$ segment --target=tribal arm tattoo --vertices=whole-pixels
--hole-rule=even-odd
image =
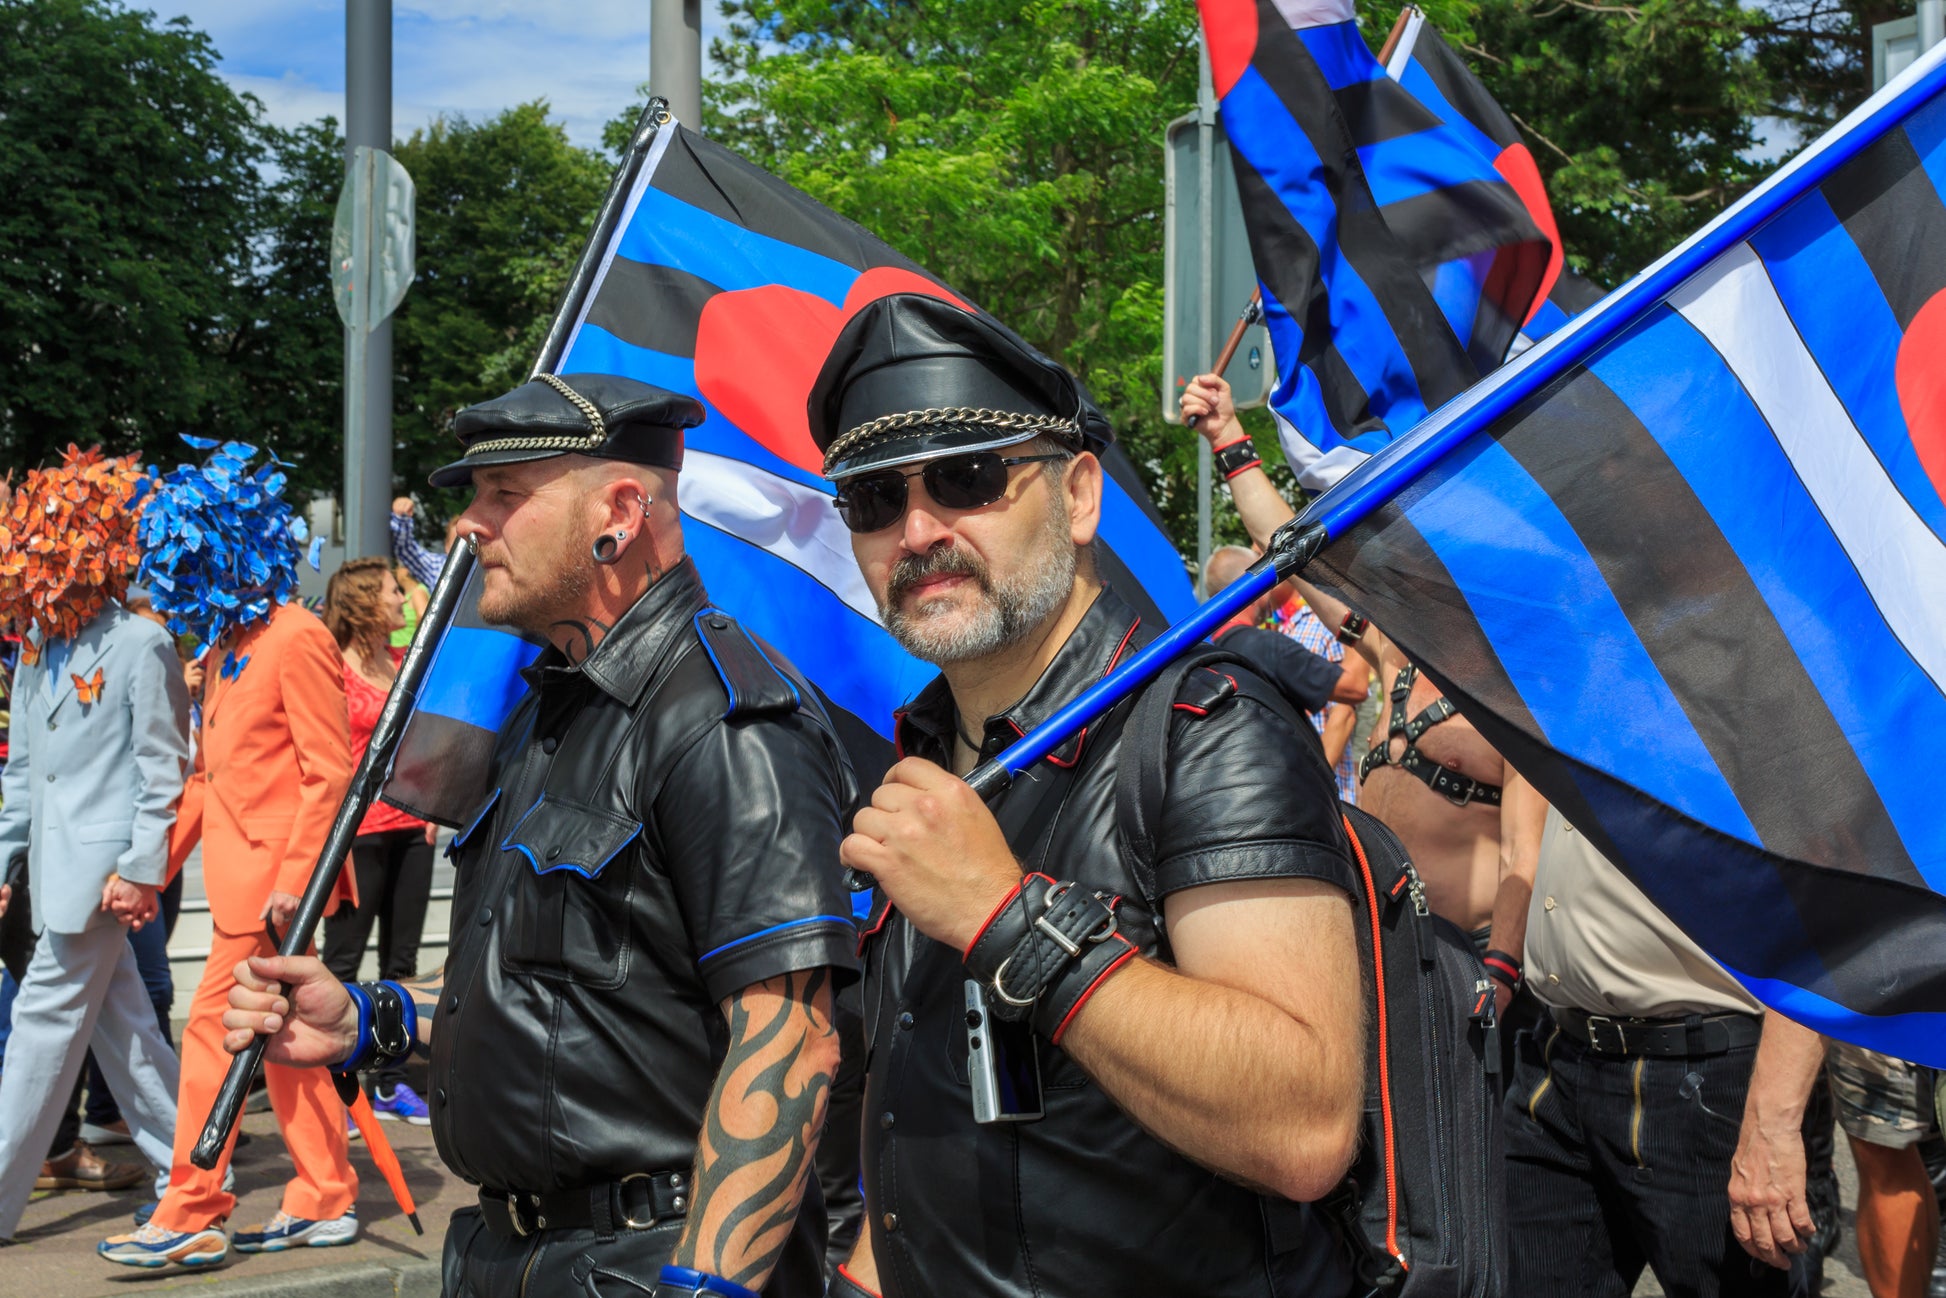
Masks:
[[[585,620],[569,619],[552,622],[549,626],[549,638],[560,647],[570,665],[576,665],[585,660],[612,628],[612,624],[593,618]]]
[[[400,984],[414,1005],[417,1016],[416,1053],[424,1054],[430,1046],[434,1019],[443,991],[446,974],[443,964],[437,971],[403,980]]]
[[[832,1019],[833,999],[831,970],[820,968],[776,977],[743,989],[722,1003],[731,1039],[709,1103],[699,1141],[692,1202],[673,1260],[678,1265],[712,1273],[754,1290],[762,1289],[794,1226],[823,1126],[840,1047]]]

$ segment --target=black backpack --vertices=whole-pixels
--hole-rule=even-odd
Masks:
[[[1380,821],[1350,804],[1339,805],[1361,892],[1354,899],[1369,1032],[1363,1138],[1347,1178],[1324,1204],[1354,1254],[1362,1293],[1415,1298],[1498,1298],[1504,1287],[1502,1153],[1498,1105],[1499,1051],[1492,984],[1470,940],[1454,924],[1429,912],[1419,878],[1397,837]],[[1248,660],[1205,646],[1174,661],[1138,696],[1123,732],[1116,792],[1120,848],[1151,909],[1160,914],[1152,869],[1154,840],[1145,810],[1162,804],[1171,711],[1184,681],[1195,669]],[[1255,675],[1222,690],[1241,689],[1301,726],[1303,710]]]

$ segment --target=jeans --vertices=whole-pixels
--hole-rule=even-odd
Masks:
[[[1817,1292],[1823,1262],[1807,1251],[1786,1273],[1749,1257],[1731,1235],[1727,1187],[1756,1049],[1753,1045],[1706,1057],[1652,1058],[1594,1054],[1575,1043],[1544,1019],[1539,1029],[1519,1034],[1514,1075],[1503,1108],[1507,1158],[1507,1217],[1510,1237],[1509,1294],[1628,1298],[1645,1267],[1652,1269],[1669,1298],[1795,1298]]]

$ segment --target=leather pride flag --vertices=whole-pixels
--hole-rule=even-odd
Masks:
[[[1518,193],[1469,134],[1443,121],[1386,74],[1363,41],[1349,0],[1198,0],[1225,132],[1229,142],[1280,378],[1270,402],[1287,456],[1307,486],[1327,485],[1363,455],[1377,450],[1501,362],[1538,294],[1552,250]]]
[[[1927,1065],[1946,1066],[1946,829],[1938,784],[1946,733],[1946,51],[1943,46],[1691,240],[1625,287],[1358,468],[1309,512],[1347,520],[1306,575],[1371,617],[1432,677],[1493,744],[1691,936],[1763,1001],[1816,1030]],[[1470,416],[1533,370],[1555,376],[1494,420]],[[1409,483],[1370,515],[1345,506],[1403,470]]]
[[[868,790],[889,763],[892,714],[937,673],[905,653],[881,627],[808,431],[808,391],[841,327],[866,303],[894,292],[924,292],[968,305],[948,287],[867,231],[696,133],[672,122],[658,129],[555,372],[620,374],[698,398],[707,410],[703,425],[688,431],[679,491],[685,542],[713,602],[801,669],[822,692]],[[385,800],[457,824],[482,798],[492,735],[526,688],[516,672],[539,648],[480,623],[471,600],[435,663],[401,744]],[[1104,458],[1108,477],[1099,554],[1105,574],[1152,624],[1164,624],[1195,606],[1185,567],[1126,456],[1115,448]]]

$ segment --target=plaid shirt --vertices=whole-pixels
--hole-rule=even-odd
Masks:
[[[1303,601],[1294,600],[1273,614],[1273,621],[1277,629],[1306,648],[1336,663],[1343,661],[1347,649]],[[1356,759],[1349,740],[1334,770],[1341,798],[1355,804],[1357,800]],[[1314,726],[1322,735],[1326,713],[1320,711],[1306,714]]]
[[[445,557],[443,553],[423,547],[415,538],[411,516],[395,513],[388,514],[392,547],[395,559],[404,566],[412,576],[429,590],[436,584],[443,567]]]

